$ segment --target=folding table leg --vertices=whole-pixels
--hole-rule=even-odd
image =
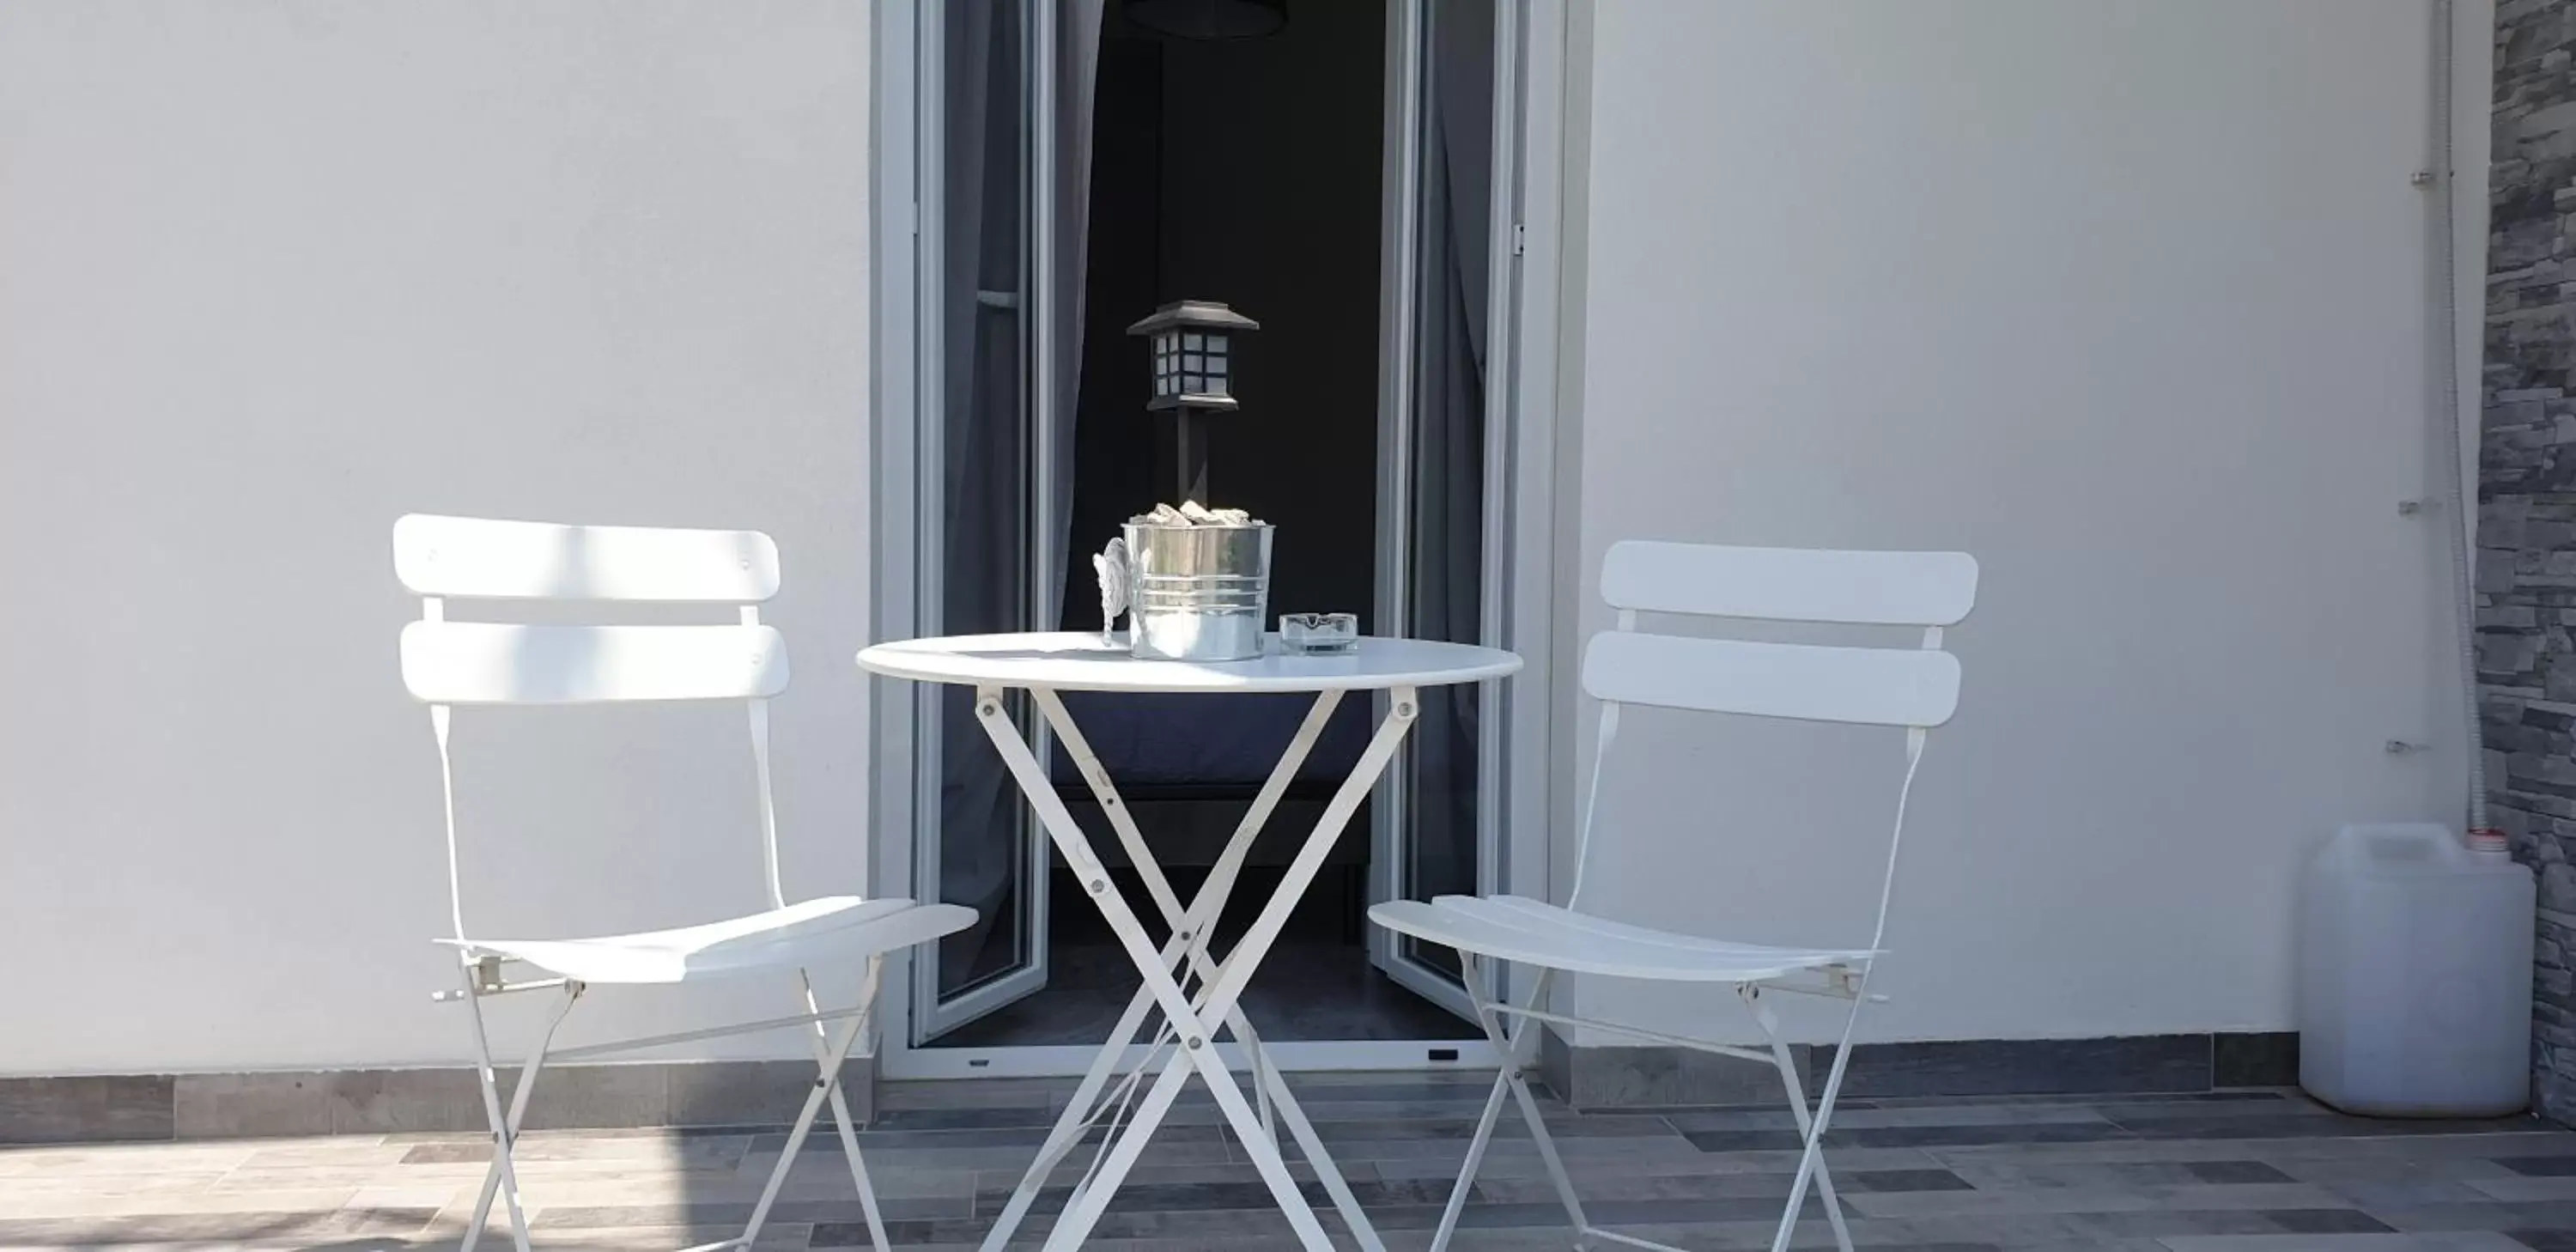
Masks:
[[[1317,1132],[1288,1087],[1283,1074],[1275,1065],[1268,1064],[1262,1045],[1238,1005],[1229,1022],[1251,1054],[1257,1090],[1265,1093],[1331,1200],[1365,1252],[1385,1252],[1384,1245],[1337,1164],[1332,1161]],[[1264,1133],[1275,1143],[1276,1135],[1271,1134],[1267,1108],[1263,1120]]]
[[[1140,988],[1112,1033],[1112,1042],[1097,1056],[981,1245],[983,1252],[1001,1252],[1059,1162],[1077,1145],[1090,1124],[1110,1077],[1118,1071],[1125,1052],[1154,1001],[1150,993]]]
[[[1205,960],[1208,934],[1229,900],[1243,862],[1281,797],[1300,769],[1342,697],[1341,691],[1320,692],[1281,758],[1247,810],[1187,909],[1177,915],[1164,910],[1172,932],[1158,956],[1166,970],[1183,960]],[[1152,988],[1140,984],[1108,1039],[981,1245],[985,1252],[999,1252],[1017,1228],[1053,1170],[1093,1122],[1111,1078],[1120,1072],[1126,1050],[1134,1042],[1156,1000]],[[1142,838],[1110,780],[1067,710],[1053,692],[1038,692],[1033,699],[1088,783],[1159,903],[1168,889]]]
[[[1394,689],[1394,708],[1292,862],[1280,886],[1198,1004],[1181,991],[1122,896],[1109,881],[1089,843],[1002,708],[1000,688],[984,686],[978,693],[977,714],[1052,838],[1088,888],[1182,1041],[1134,1122],[1114,1144],[1090,1186],[1057,1225],[1048,1242],[1049,1248],[1069,1248],[1081,1242],[1166,1112],[1187,1069],[1197,1071],[1306,1247],[1325,1250],[1331,1246],[1274,1144],[1263,1133],[1238,1084],[1217,1051],[1211,1023],[1223,1023],[1298,899],[1317,873],[1334,840],[1384,768],[1415,719],[1418,701],[1411,687]]]
[[[979,688],[977,714],[1052,838],[1086,885],[1182,1042],[1128,1132],[1113,1145],[1098,1174],[1056,1226],[1048,1247],[1069,1247],[1079,1243],[1168,1107],[1184,1066],[1200,1073],[1221,1111],[1243,1139],[1265,1181],[1306,1246],[1323,1250],[1331,1245],[1274,1148],[1265,1149],[1256,1120],[1232,1074],[1217,1053],[1208,1019],[1220,1018],[1240,988],[1213,987],[1206,1015],[1182,992],[1117,889],[1003,709],[999,687]],[[1248,943],[1254,961],[1268,942]]]
[[[1343,695],[1337,691],[1320,692],[1208,878],[1187,910],[1183,910],[1130,812],[1060,698],[1052,691],[1036,690],[1033,701],[1084,778],[1176,940],[1186,941],[1181,957],[1208,988],[1221,976],[1222,964],[1212,954],[1210,932],[1221,915],[1243,857],[1320,736]],[[1310,1163],[1329,1162],[1319,1138],[1239,1005],[1224,1016],[1227,1029],[1247,1050],[1257,1114],[1264,1138],[1277,1142],[1275,1118],[1284,1121]],[[1382,1252],[1382,1245],[1339,1169],[1317,1167],[1318,1179],[1367,1252]],[[1130,1032],[1123,1029],[1113,1036],[1122,1050]],[[1170,966],[1170,944],[1165,945],[1164,962]]]

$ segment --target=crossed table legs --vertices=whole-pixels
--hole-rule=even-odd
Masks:
[[[1032,699],[1091,787],[1171,934],[1159,949],[1116,887],[1004,707],[1003,688],[986,684],[977,690],[976,714],[1054,842],[1140,971],[1143,983],[982,1247],[998,1252],[1014,1232],[1049,1175],[1108,1107],[1105,1091],[1151,1009],[1165,1021],[1145,1060],[1115,1094],[1122,1108],[1146,1070],[1161,1062],[1160,1072],[1127,1123],[1113,1131],[1044,1243],[1049,1252],[1077,1247],[1092,1229],[1193,1071],[1200,1076],[1306,1248],[1320,1252],[1334,1246],[1288,1169],[1270,1124],[1274,1107],[1363,1250],[1384,1252],[1383,1244],[1239,1008],[1239,998],[1358,805],[1370,792],[1418,715],[1416,690],[1393,687],[1388,714],[1292,860],[1283,880],[1239,944],[1220,960],[1210,950],[1210,935],[1254,838],[1305,760],[1343,692],[1322,691],[1196,896],[1184,910],[1097,759],[1052,688],[1029,688]],[[1235,1037],[1249,1056],[1261,1109],[1251,1106],[1215,1045],[1221,1029]],[[1184,990],[1180,975],[1196,979],[1196,995]]]

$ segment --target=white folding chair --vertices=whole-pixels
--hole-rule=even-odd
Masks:
[[[1582,1237],[1674,1252],[1678,1249],[1591,1226],[1525,1081],[1539,1021],[1596,1027],[1612,1034],[1776,1065],[1804,1145],[1773,1250],[1786,1250],[1812,1180],[1841,1250],[1853,1245],[1820,1150],[1851,1053],[1852,1034],[1868,985],[1884,934],[1908,798],[1930,729],[1948,721],[1958,700],[1959,667],[1940,647],[1942,628],[1964,619],[1973,605],[1979,570],[1968,554],[1764,549],[1627,541],[1610,548],[1602,573],[1602,595],[1618,613],[1617,628],[1590,639],[1581,669],[1584,689],[1602,704],[1592,778],[1579,829],[1575,878],[1565,907],[1515,895],[1388,902],[1370,910],[1378,925],[1459,951],[1466,985],[1484,1028],[1504,1060],[1430,1249],[1447,1246],[1508,1094],[1515,1099],[1572,1223]],[[1627,704],[1733,715],[1905,728],[1905,761],[1872,937],[1864,949],[1800,948],[1724,941],[1624,924],[1580,911],[1604,766]],[[1770,1042],[1767,1052],[1545,1011],[1547,984],[1557,971],[1666,982],[1732,985]],[[1920,649],[1825,646],[1681,637],[1638,632],[1638,612],[1791,622],[1922,627]],[[1850,1007],[1827,1078],[1811,1118],[1801,1077],[1765,990],[1844,999]],[[1526,1005],[1486,1000],[1483,981],[1495,960],[1537,968]]]
[[[787,902],[780,884],[766,704],[789,680],[779,633],[759,622],[756,605],[777,593],[779,576],[776,546],[761,533],[592,527],[411,515],[394,525],[395,566],[402,585],[423,598],[423,616],[401,632],[401,670],[409,693],[428,705],[440,759],[452,919],[464,986],[436,997],[468,1006],[481,1092],[496,1147],[461,1247],[472,1252],[498,1192],[507,1202],[517,1252],[530,1248],[512,1151],[542,1063],[764,1030],[811,1028],[819,1073],[740,1237],[703,1248],[747,1247],[757,1237],[822,1106],[829,1103],[874,1244],[882,1252],[889,1244],[838,1076],[846,1056],[867,1033],[884,955],[971,926],[975,912],[955,905],[841,895]],[[507,939],[470,937],[462,916],[450,742],[451,710],[458,707],[713,700],[747,704],[768,909],[676,929],[587,938]],[[801,1014],[553,1051],[548,1050],[557,1027],[589,984],[677,984],[769,970],[796,973]],[[445,620],[445,599],[729,604],[738,607],[739,623],[696,625],[529,625]],[[554,988],[561,996],[522,1065],[505,1113],[481,1006],[487,996]],[[854,1007],[823,1011],[806,967],[819,959],[866,957],[865,973]]]

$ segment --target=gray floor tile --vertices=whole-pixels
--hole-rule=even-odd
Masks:
[[[1412,1118],[1357,1121],[1315,1121],[1315,1130],[1329,1149],[1341,1144],[1389,1140],[1468,1140],[1474,1135],[1474,1119]],[[1671,1136],[1673,1128],[1664,1118],[1626,1115],[1562,1115],[1550,1115],[1546,1121],[1551,1136],[1561,1141],[1573,1138],[1650,1138]],[[1495,1140],[1530,1139],[1526,1123],[1516,1114],[1496,1125]]]
[[[859,1135],[862,1153],[994,1147],[1020,1148],[1032,1153],[1048,1138],[1050,1123],[994,1128],[943,1129],[868,1129]],[[1214,1125],[1164,1125],[1156,1129],[1154,1142],[1213,1144],[1232,1137],[1230,1128]],[[750,1148],[757,1152],[772,1152],[784,1147],[785,1134],[764,1134],[751,1139]],[[808,1142],[807,1152],[823,1146],[838,1153],[837,1139],[827,1129]],[[1096,1125],[1086,1132],[1084,1142],[1100,1142],[1108,1137],[1107,1125]]]
[[[2518,1177],[2470,1179],[2453,1185],[2476,1193],[2475,1197],[2505,1201],[2561,1201],[2576,1200],[2576,1177]]]
[[[150,1214],[65,1218],[0,1218],[0,1245],[58,1242],[101,1244],[150,1241],[237,1241],[292,1240],[354,1236],[403,1236],[424,1232],[436,1211],[432,1209],[363,1210],[336,1209],[322,1212],[245,1212]]]
[[[1707,1175],[1646,1175],[1622,1174],[1577,1180],[1578,1191],[1585,1200],[1762,1198],[1777,1204],[1786,1201],[1793,1175],[1785,1172]],[[1834,1180],[1842,1196],[1971,1190],[1970,1184],[1946,1169],[1835,1171]],[[1479,1179],[1474,1191],[1479,1202],[1538,1203],[1555,1201],[1554,1183],[1543,1175],[1517,1178]],[[1438,1187],[1445,1197],[1447,1184]]]
[[[2468,1181],[2425,1177],[2410,1179],[2324,1182],[2319,1184],[2348,1203],[2367,1210],[2461,1203],[2478,1203],[2513,1197],[2497,1196]],[[2570,1190],[2567,1195],[2576,1197],[2576,1190]]]
[[[1239,1210],[1261,1210],[1274,1203],[1267,1185],[1256,1177],[1218,1182],[1129,1182],[1111,1201],[1109,1212]],[[1364,1208],[1446,1203],[1450,1187],[1427,1180],[1390,1182],[1364,1180],[1350,1184],[1354,1196]],[[1062,1213],[1071,1191],[1070,1185],[1043,1189],[1031,1206],[1032,1214]],[[986,1217],[997,1215],[1011,1194],[1006,1190],[978,1194],[975,1214]],[[1299,1188],[1310,1204],[1321,1210],[1332,1202],[1320,1182],[1304,1181]]]
[[[1923,1043],[1861,1045],[1851,1063],[1847,1088],[1858,1097],[1883,1097],[1955,1093],[2204,1091],[2210,1087],[2212,1048],[2207,1035],[2109,1039],[1965,1044]],[[1821,1070],[1829,1054],[1820,1048],[1812,1067]]]
[[[1054,1125],[1061,1110],[1060,1103],[950,1107],[881,1108],[865,1130],[870,1134],[904,1131],[1031,1128],[1044,1132]]]
[[[2524,1246],[2509,1237],[2488,1231],[2432,1234],[2404,1233],[2298,1234],[2177,1237],[2163,1241],[2174,1252],[2529,1252]]]
[[[657,1226],[731,1227],[737,1234],[748,1222],[755,1203],[749,1200],[728,1200],[723,1202],[608,1206],[541,1206],[531,1219],[531,1229],[621,1228]],[[821,1222],[864,1221],[864,1210],[856,1197],[829,1200],[780,1200],[774,1204],[771,1215],[774,1220],[808,1225]],[[930,1220],[972,1217],[972,1202],[966,1198],[915,1198],[879,1194],[880,1210],[887,1220]],[[541,1201],[542,1195],[531,1192],[528,1198]]]
[[[2307,1102],[2304,1094],[2290,1088],[2219,1091],[2127,1092],[2108,1094],[2098,1091],[2046,1092],[1976,1095],[1923,1096],[1881,1096],[1862,1101],[1845,1100],[1841,1103],[1854,1107],[1974,1106],[1992,1104],[2070,1103],[2100,1106],[2107,1103],[2125,1105],[2230,1105],[2242,1103],[2273,1104],[2285,1101]]]
[[[2547,1129],[2542,1123],[2526,1118],[2467,1121],[2425,1121],[2361,1118],[2329,1113],[2295,1113],[2278,1116],[2227,1116],[2195,1111],[2181,1116],[2164,1112],[2116,1119],[2116,1124],[2136,1137],[2175,1139],[2233,1139],[2449,1136],[2537,1131]]]
[[[2386,1155],[2374,1154],[2336,1155],[2311,1151],[2304,1154],[2267,1153],[2265,1145],[2247,1145],[2250,1154],[2256,1154],[2295,1179],[2323,1182],[2389,1182],[2521,1177],[2496,1160],[2481,1156],[2451,1153]]]
[[[2403,1206],[2384,1206],[2373,1210],[2374,1214],[2398,1230],[2425,1232],[2482,1230],[2497,1231],[2536,1230],[2576,1230],[2576,1201],[2498,1202]]]
[[[2403,1133],[2393,1135],[2320,1138],[2308,1137],[2239,1142],[2239,1152],[2265,1160],[2393,1158],[2427,1160],[2453,1157],[2511,1158],[2576,1151],[2576,1136],[2563,1131],[2535,1130],[2459,1134]]]
[[[1799,1152],[1703,1153],[1685,1144],[1657,1155],[1601,1158],[1574,1156],[1566,1161],[1568,1172],[1577,1179],[1655,1176],[1689,1177],[1740,1174],[1774,1174],[1784,1177],[1796,1171]],[[1833,1152],[1830,1159],[1835,1171],[1938,1169],[1941,1165],[1922,1149],[1856,1149]],[[1463,1144],[1451,1144],[1446,1152],[1399,1160],[1382,1159],[1370,1163],[1382,1177],[1454,1178],[1463,1159]],[[1497,1143],[1489,1150],[1479,1177],[1483,1179],[1542,1177],[1545,1171],[1533,1146],[1525,1142],[1514,1144]]]
[[[2340,1116],[2334,1110],[2294,1093],[2221,1093],[2235,1098],[2213,1099],[2206,1096],[2192,1097],[2089,1099],[2084,1105],[2103,1117],[2116,1121],[2138,1118],[2173,1117],[2209,1118],[2228,1117],[2285,1117],[2305,1115]]]
[[[1838,1106],[1830,1128],[1839,1130],[1903,1127],[2002,1126],[2046,1124],[2077,1124],[2108,1125],[2107,1120],[2091,1106],[2062,1103],[2000,1103],[1920,1105],[1890,1108],[1851,1108]],[[1795,1130],[1795,1116],[1786,1106],[1775,1109],[1748,1109],[1666,1113],[1663,1119],[1680,1131]]]
[[[2282,1183],[2278,1184],[2153,1186],[2082,1188],[2077,1187],[1886,1194],[1861,1193],[1848,1197],[1852,1209],[1870,1216],[1895,1218],[1920,1216],[2019,1213],[2087,1213],[2325,1209],[2347,1207],[2338,1196],[2314,1184]]]
[[[2373,1216],[2349,1208],[2314,1208],[2310,1209],[2158,1210],[2068,1215],[2081,1234],[2168,1237],[2197,1234],[2335,1234],[2385,1232],[2392,1228]]]
[[[1837,1124],[1827,1128],[1825,1148],[1848,1147],[1948,1147],[2007,1144],[2012,1145],[2062,1144],[2134,1139],[2140,1136],[2107,1121],[2089,1119],[2076,1121],[1970,1125],[1919,1125],[1847,1128]],[[1687,1132],[1684,1137],[1705,1152],[1795,1149],[1801,1142],[1795,1130],[1728,1130]]]
[[[1668,1133],[1656,1136],[1566,1137],[1555,1140],[1558,1153],[1571,1164],[1577,1161],[1627,1161],[1692,1156],[1700,1151],[1681,1137]],[[1431,1159],[1455,1163],[1462,1160],[1468,1141],[1464,1137],[1436,1139],[1359,1139],[1327,1144],[1328,1150],[1336,1161],[1384,1162]],[[1535,1153],[1535,1145],[1526,1139],[1515,1141],[1498,1140],[1489,1147],[1488,1155]],[[1231,1145],[1236,1159],[1244,1159],[1240,1145]]]
[[[2375,1252],[2576,1251],[2576,1135],[2526,1122],[2391,1123],[2344,1117],[2284,1092],[2095,1098],[2010,1096],[1942,1101],[1897,1097],[1846,1105],[1829,1146],[1859,1246],[2026,1252],[2296,1252],[2311,1248]],[[451,1246],[490,1148],[479,1133],[403,1133],[338,1138],[0,1149],[0,1244],[365,1250]],[[1550,1102],[1546,1115],[1596,1224],[1706,1252],[1767,1248],[1800,1154],[1785,1109],[1734,1109],[1579,1115]],[[535,1131],[520,1144],[531,1211],[550,1248],[677,1247],[735,1234],[777,1157],[778,1126],[720,1129]],[[896,1236],[907,1249],[972,1249],[1026,1167],[1073,1084],[1061,1079],[889,1085],[864,1145]],[[1393,1252],[1420,1252],[1450,1193],[1488,1078],[1442,1075],[1299,1075],[1294,1083]],[[1254,1168],[1201,1094],[1157,1135],[1088,1246],[1143,1252],[1264,1252],[1297,1246]],[[1492,1144],[1466,1208],[1458,1251],[1567,1247],[1564,1210],[1517,1115]],[[835,1135],[821,1126],[791,1174],[763,1248],[863,1246],[867,1237]],[[1072,1152],[1021,1234],[1036,1247],[1097,1145]],[[1811,1198],[1796,1246],[1831,1247],[1821,1210]],[[1294,1163],[1309,1204],[1330,1211],[1323,1188]]]
[[[2496,1163],[2517,1174],[2535,1177],[2576,1177],[2576,1154],[2562,1155],[2498,1157]]]

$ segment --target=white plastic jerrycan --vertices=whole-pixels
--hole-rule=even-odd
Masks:
[[[2444,827],[2430,824],[2375,824],[2345,826],[2310,859],[2302,887],[2298,921],[2297,990],[2301,1084],[2311,1095],[2346,1112],[2390,1116],[2511,1115],[2529,1104],[2536,885],[2529,870],[2509,860],[2499,840],[2474,851]]]

